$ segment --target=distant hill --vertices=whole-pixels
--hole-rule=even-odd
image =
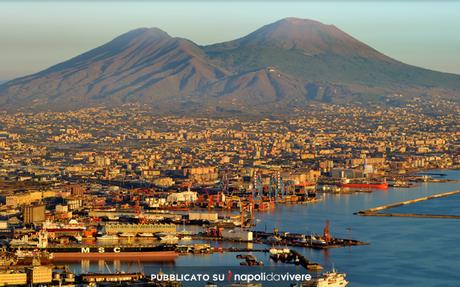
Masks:
[[[146,104],[160,113],[179,113],[183,114],[200,113],[213,114],[225,111],[233,113],[258,113],[263,112],[288,113],[294,108],[301,108],[315,102],[328,103],[399,105],[409,101],[416,97],[428,102],[441,99],[457,104],[460,102],[460,76],[423,69],[405,64],[386,56],[333,26],[310,20],[287,18],[265,26],[242,38],[227,42],[206,46],[200,46],[186,39],[172,37],[157,28],[143,28],[130,31],[101,46],[69,60],[32,75],[16,79],[0,85],[0,105],[7,109],[65,110],[98,105],[105,106],[116,106],[128,103]]]

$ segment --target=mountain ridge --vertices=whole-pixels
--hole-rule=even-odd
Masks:
[[[162,113],[214,113],[224,109],[236,112],[255,113],[272,110],[278,113],[289,113],[293,107],[303,108],[314,102],[329,103],[355,103],[365,104],[379,101],[384,105],[401,105],[419,97],[428,100],[440,99],[460,103],[460,75],[437,72],[408,65],[393,59],[368,46],[332,25],[325,25],[318,21],[295,18],[286,18],[264,26],[241,38],[211,45],[201,46],[187,39],[172,36],[159,28],[140,28],[129,31],[96,48],[39,72],[0,84],[0,105],[9,110],[67,110],[93,106],[117,106],[128,103],[145,104]]]

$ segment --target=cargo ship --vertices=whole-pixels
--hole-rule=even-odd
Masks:
[[[353,180],[345,178],[341,181],[340,186],[346,188],[365,188],[384,189],[388,189],[388,184],[385,179],[380,181],[381,180],[375,180],[371,179],[367,180],[358,179],[360,180],[353,179]]]
[[[152,245],[120,245],[116,244],[106,245],[84,244],[62,245],[48,245],[48,235],[47,231],[42,230],[39,234],[38,242],[34,241],[36,245],[26,245],[24,244],[19,247],[10,244],[9,249],[10,252],[16,252],[20,249],[25,261],[28,257],[32,257],[38,253],[48,253],[50,262],[74,262],[82,260],[88,260],[92,261],[103,260],[137,261],[152,262],[173,262],[178,255],[176,251],[176,244],[163,243]]]
[[[116,246],[118,245],[104,246],[87,245],[67,247],[69,246],[51,246],[46,248],[47,252],[51,254],[51,261],[56,262],[70,262],[84,260],[96,261],[101,260],[110,260],[151,262],[173,262],[178,255],[175,244],[160,244],[152,246]]]

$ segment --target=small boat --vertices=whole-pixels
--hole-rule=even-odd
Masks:
[[[171,235],[167,235],[160,237],[160,240],[163,242],[167,242],[171,243],[179,241],[179,238],[177,236]]]
[[[191,241],[192,239],[193,238],[189,236],[185,236],[181,238],[181,241]]]
[[[349,282],[345,279],[346,275],[345,273],[338,273],[333,269],[332,271],[324,273],[319,277],[313,278],[311,280],[307,281],[301,283],[301,287],[343,287],[347,286]]]
[[[272,247],[272,248],[269,249],[269,253],[274,255],[275,254],[289,254],[291,252],[289,248],[285,248],[281,249]]]
[[[239,263],[242,266],[262,266],[264,265],[263,261],[258,261],[256,257],[250,254],[246,255],[239,254],[237,257],[239,259],[244,259],[244,261]]]
[[[269,257],[276,262],[279,261],[286,261],[292,259],[293,255],[291,252],[292,251],[288,248],[281,249],[275,248],[272,247],[269,251],[270,254]]]
[[[327,243],[324,239],[317,237],[316,237],[312,235],[310,239],[311,244],[316,245],[327,245]]]
[[[25,247],[38,246],[38,241],[34,241],[31,239],[26,235],[25,234],[22,238],[18,239],[11,239],[9,243],[11,245],[9,246],[18,247]]]

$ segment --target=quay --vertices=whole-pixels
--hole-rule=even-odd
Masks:
[[[268,232],[254,231],[254,243],[262,243],[267,245],[276,246],[291,246],[307,248],[320,249],[337,248],[351,246],[355,246],[368,245],[369,243],[353,239],[333,238],[326,232],[322,235],[310,235],[293,233],[277,232]]]
[[[417,214],[407,213],[409,214],[401,213],[370,213],[366,214],[360,214],[358,215],[366,216],[370,216],[391,217],[403,217],[424,218],[429,218],[448,219],[460,219],[460,215],[448,215],[428,214]]]
[[[411,204],[432,199],[441,198],[453,195],[460,193],[460,190],[456,190],[452,191],[418,198],[416,199],[404,201],[386,205],[376,207],[365,210],[359,211],[353,214],[364,216],[370,216],[403,217],[426,218],[437,218],[456,219],[460,219],[460,215],[424,214],[414,214],[392,213],[380,213],[381,211],[397,207]]]

